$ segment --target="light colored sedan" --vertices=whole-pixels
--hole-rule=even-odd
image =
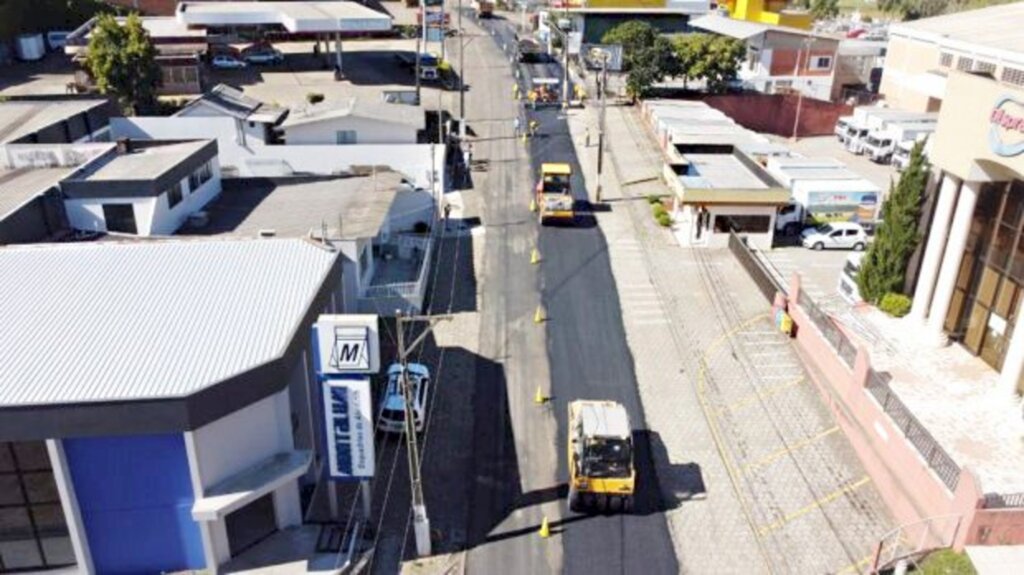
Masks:
[[[806,229],[802,233],[802,246],[815,250],[830,249],[851,249],[858,251],[864,250],[868,242],[868,237],[860,223],[850,222],[833,222]]]
[[[401,386],[402,365],[395,363],[388,368],[388,383],[378,419],[377,426],[381,431],[392,433],[405,433],[405,401]],[[425,421],[427,400],[430,383],[430,375],[427,367],[417,363],[408,363],[407,368],[407,376],[412,397],[413,421],[416,432],[422,432]]]
[[[239,69],[247,67],[247,63],[229,55],[216,55],[212,61],[212,67],[219,69]]]
[[[282,53],[276,49],[268,49],[244,53],[243,57],[246,63],[253,64],[275,64],[283,62],[284,58]]]

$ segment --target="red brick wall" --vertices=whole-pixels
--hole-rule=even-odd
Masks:
[[[830,76],[836,60],[834,51],[824,50],[812,50],[809,55],[802,50],[773,49],[770,70],[771,76],[792,76],[799,57],[799,65],[798,76]],[[826,56],[832,58],[832,67],[825,70],[808,70],[808,62],[819,56]]]
[[[792,136],[798,99],[796,95],[772,95],[751,93],[708,96],[704,102],[728,115],[745,128],[787,137]],[[800,121],[797,131],[799,137],[832,134],[837,117],[852,114],[852,106],[817,100],[805,97],[800,107]]]
[[[178,0],[106,0],[106,3],[139,11],[142,15],[157,16],[169,16],[174,15]]]

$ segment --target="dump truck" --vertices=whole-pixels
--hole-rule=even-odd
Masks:
[[[535,190],[535,200],[537,208],[539,222],[543,224],[554,221],[571,222],[575,219],[574,206],[574,200],[571,188],[572,169],[568,163],[544,163],[541,167],[541,174]]]
[[[604,400],[576,400],[568,404],[568,454],[569,484],[568,503],[571,511],[599,510],[632,511],[636,477],[633,456],[632,430],[626,409],[617,402]]]

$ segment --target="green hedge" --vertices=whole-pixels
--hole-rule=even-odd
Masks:
[[[894,317],[903,317],[910,311],[912,303],[911,299],[903,294],[887,293],[882,298],[879,304],[879,309]]]

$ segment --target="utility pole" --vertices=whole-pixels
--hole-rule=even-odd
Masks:
[[[465,117],[465,97],[464,80],[465,76],[464,57],[464,30],[462,22],[463,10],[463,1],[458,0],[458,24],[459,46],[459,90],[460,94],[459,107],[459,136],[460,142],[464,140],[466,136]]]
[[[430,525],[423,494],[418,443],[414,418],[413,403],[408,377],[408,355],[421,344],[437,322],[451,319],[451,315],[429,316],[405,316],[396,309],[396,315],[399,362],[402,366],[401,385],[405,408],[405,432],[411,489],[414,531],[418,556],[423,557],[431,554]],[[428,322],[427,328],[406,347],[404,337],[404,327],[407,322]]]
[[[569,73],[568,69],[569,59],[569,30],[571,30],[571,22],[569,21],[568,4],[568,0],[563,0],[565,20],[570,23],[567,30],[562,30],[563,46],[563,107],[568,110],[569,104]],[[556,28],[562,29],[556,25]]]
[[[797,87],[798,99],[791,139],[796,140],[798,133],[799,121],[802,105],[803,91]],[[810,48],[814,38],[806,38],[803,43],[805,53],[804,64],[805,68],[809,67]],[[793,84],[796,88],[799,75],[800,53],[798,50],[797,58],[797,62],[795,67]]]
[[[598,50],[602,65],[600,81],[598,83],[599,98],[600,104],[598,141],[596,200],[597,204],[602,201],[602,186],[601,179],[603,164],[603,155],[605,128],[606,108],[607,76],[607,64],[610,54],[604,50]]]
[[[421,38],[425,44],[426,18],[422,0],[420,0],[418,8],[419,8],[420,21],[422,32],[417,34],[416,51],[414,55],[415,63],[415,81],[416,105],[420,105],[421,101],[421,70],[420,66]]]

